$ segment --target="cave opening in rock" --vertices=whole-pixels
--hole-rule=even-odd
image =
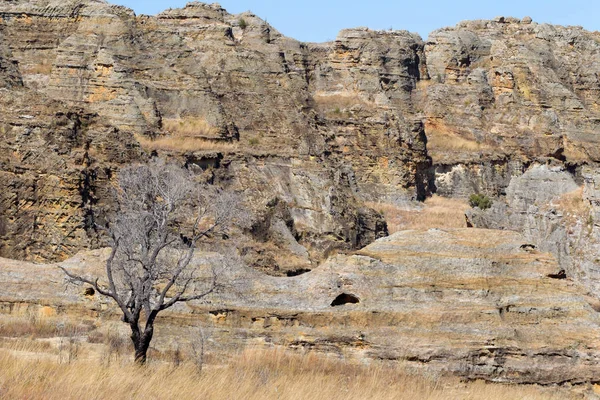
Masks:
[[[299,269],[291,270],[287,271],[286,274],[287,277],[292,277],[301,275],[306,273],[311,272],[311,269],[303,268],[297,268]]]
[[[356,296],[352,294],[342,293],[335,298],[331,304],[332,307],[348,304],[356,304],[360,302],[359,298]]]

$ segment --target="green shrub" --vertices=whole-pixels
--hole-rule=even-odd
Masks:
[[[249,145],[255,146],[259,144],[259,139],[257,138],[253,138],[249,139]]]
[[[242,18],[240,18],[238,22],[239,23],[239,27],[243,30],[245,30],[246,29],[248,25],[246,21]]]
[[[472,194],[469,198],[469,203],[471,207],[477,207],[483,210],[488,209],[492,206],[492,201],[488,196],[481,194]]]

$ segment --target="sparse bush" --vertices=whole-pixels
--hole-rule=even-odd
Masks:
[[[23,337],[28,337],[33,339],[42,338],[47,338],[59,336],[67,329],[73,330],[77,329],[81,331],[87,331],[91,328],[78,324],[74,324],[68,321],[61,319],[39,317],[33,309],[26,316],[14,317],[9,316],[0,318],[0,337],[8,337],[12,338]]]
[[[129,342],[116,331],[110,330],[107,332],[103,332],[96,330],[87,334],[87,342],[97,344],[105,344],[105,350],[103,353],[103,361],[107,366],[113,361],[118,361],[124,353],[129,352]]]
[[[202,372],[206,356],[206,336],[203,329],[199,325],[197,332],[193,337],[191,341],[191,350],[192,360],[196,367],[198,372]]]
[[[472,194],[469,198],[469,203],[471,207],[475,207],[479,208],[483,210],[488,209],[492,206],[492,201],[488,196],[481,194]]]
[[[103,333],[97,330],[88,333],[87,336],[87,342],[90,343],[96,344],[103,343],[105,339],[105,337]]]
[[[65,326],[60,328],[59,337],[59,363],[66,363],[70,364],[78,358],[80,349],[80,345],[79,336],[81,336],[82,332],[79,328],[74,327],[70,327],[65,325]]]
[[[239,27],[243,30],[245,30],[246,29],[248,25],[246,21],[244,20],[246,19],[240,18],[239,23],[238,21]]]
[[[259,144],[259,139],[257,138],[251,138],[250,140],[249,138],[249,143],[251,146],[255,146]]]

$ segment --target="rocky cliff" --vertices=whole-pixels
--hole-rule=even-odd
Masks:
[[[495,379],[548,382],[585,380],[597,355],[593,334],[598,322],[582,295],[598,293],[600,278],[600,107],[600,34],[577,27],[562,27],[511,18],[468,22],[433,32],[427,40],[405,31],[342,30],[335,42],[303,43],[284,36],[251,12],[233,16],[217,4],[192,3],[154,16],[135,15],[131,10],[99,0],[11,0],[0,3],[0,225],[0,257],[42,262],[63,260],[83,249],[103,247],[104,239],[97,229],[113,205],[111,185],[121,165],[164,157],[193,171],[201,181],[244,194],[253,224],[235,240],[262,293],[283,292],[263,297],[251,313],[258,324],[301,324],[288,315],[291,309],[316,309],[304,323],[316,332],[310,341],[280,342],[305,346],[331,345],[320,330],[329,323],[367,329],[371,323],[385,331],[401,325],[399,336],[415,345],[409,348],[376,335],[368,345],[352,338],[346,346],[369,350],[370,356],[412,359],[425,363],[447,362],[469,377],[487,376]],[[390,213],[373,210],[400,210],[400,218],[422,208],[421,201],[434,194],[463,200],[475,193],[487,194],[494,202],[490,210],[470,209],[463,225],[522,233],[475,230],[449,234],[410,231],[373,244],[358,255],[350,254],[389,234]],[[346,270],[359,277],[357,313],[338,313],[329,309],[336,288],[328,270]],[[449,249],[418,250],[418,259],[384,260],[388,246],[406,258],[413,240],[423,241],[424,247],[445,243]],[[429,307],[425,326],[403,314],[404,307],[417,313],[421,301]],[[288,281],[259,274],[256,270],[282,276],[314,270],[305,278]],[[492,243],[503,237],[502,257],[484,243],[470,243],[479,236]],[[312,286],[323,308],[296,297]],[[511,297],[504,286],[515,282],[523,296]],[[401,283],[420,273],[432,282]],[[429,348],[428,328],[443,340]],[[544,339],[536,341],[529,326],[540,328]],[[548,367],[547,372],[533,371],[532,360]],[[259,316],[261,308],[279,310],[272,316]],[[489,330],[476,326],[479,317],[491,324]],[[457,323],[448,334],[441,321]],[[574,362],[566,371],[558,360]],[[232,310],[242,305],[230,298]],[[456,274],[454,282],[444,269]]]
[[[110,174],[122,162],[130,162],[129,152],[142,153],[136,141],[146,145],[147,154],[159,154],[179,159],[182,164],[208,171],[209,179],[228,188],[243,190],[258,210],[276,202],[290,218],[261,221],[272,216],[256,215],[257,226],[286,226],[283,235],[289,243],[281,243],[302,264],[309,264],[323,252],[333,248],[357,248],[386,233],[385,224],[373,211],[361,206],[361,199],[383,196],[424,197],[427,191],[426,173],[430,163],[426,153],[422,121],[413,117],[410,95],[421,75],[423,42],[409,33],[384,34],[364,30],[343,32],[337,44],[307,45],[284,37],[254,15],[231,16],[218,6],[191,3],[182,10],[169,10],[155,17],[135,16],[131,11],[101,2],[4,2],[1,8],[3,43],[9,43],[10,57],[6,62],[14,66],[25,86],[14,91],[31,93],[45,103],[48,97],[57,101],[57,107],[69,110],[81,109],[113,130],[120,140],[107,141],[93,133],[87,142],[75,133],[86,155],[87,171],[83,177],[86,195],[77,196],[65,216],[74,226],[60,220],[45,223],[41,235],[47,242],[37,243],[30,239],[34,225],[10,219],[4,222],[6,236],[3,255],[39,259],[72,255],[72,250],[58,242],[79,234],[86,240],[85,223],[103,212],[98,205],[111,201],[101,194]],[[194,144],[178,147],[176,137],[179,131],[192,130]],[[22,217],[17,200],[3,200],[4,215],[13,214]],[[73,166],[74,158],[69,147],[57,149],[65,165]],[[104,146],[125,146],[119,159],[105,153]],[[263,258],[269,268],[278,268],[271,254],[255,254],[255,259]],[[31,124],[54,123],[54,116],[33,116]],[[57,187],[44,191],[37,189],[37,197],[54,197],[61,190]],[[257,232],[255,239],[263,242],[266,236],[282,236],[276,232]],[[380,74],[389,81],[389,94],[380,86]],[[27,144],[40,150],[48,145],[31,141]],[[14,242],[23,243],[30,254],[18,250]],[[17,157],[3,171],[24,162]],[[12,127],[2,142],[11,144]],[[19,111],[5,106],[12,117]],[[72,181],[67,191],[81,185]],[[70,173],[60,173],[58,178],[74,176]],[[160,147],[165,140],[171,140],[170,146]],[[379,59],[382,52],[387,54],[385,61]],[[365,41],[373,44],[363,49]],[[9,179],[21,181],[20,175]]]
[[[101,1],[4,1],[0,8],[0,74],[5,93],[2,106],[2,172],[11,190],[3,195],[1,206],[2,255],[37,260],[62,258],[99,241],[93,227],[111,201],[106,188],[119,165],[159,154],[204,171],[208,179],[232,190],[244,190],[253,205],[257,229],[248,248],[248,260],[269,270],[287,267],[278,252],[297,266],[310,267],[323,258],[319,254],[336,249],[358,248],[387,233],[384,222],[373,211],[362,206],[364,201],[400,202],[424,198],[431,193],[463,197],[480,190],[495,195],[503,194],[512,176],[522,174],[533,161],[555,160],[574,171],[582,164],[597,161],[598,111],[598,35],[578,28],[566,28],[507,18],[469,22],[434,32],[427,42],[405,31],[342,30],[334,43],[306,44],[285,37],[254,14],[230,15],[217,4],[189,3],[185,8],[168,10],[154,17],[136,15],[130,10]],[[258,212],[276,202],[277,212]],[[263,243],[280,247],[276,253]],[[44,152],[38,158],[29,153]]]
[[[247,345],[275,345],[316,350],[364,360],[376,359],[395,361],[434,373],[451,373],[470,379],[543,384],[596,382],[599,369],[598,302],[582,294],[582,286],[559,276],[560,268],[553,255],[535,250],[521,235],[514,232],[470,229],[443,230],[433,229],[425,232],[405,231],[379,240],[352,256],[338,255],[311,272],[295,277],[270,277],[244,266],[234,265],[226,272],[229,289],[211,297],[207,302],[183,305],[159,318],[154,346],[165,351],[175,340],[183,349],[200,322],[211,341],[211,350]],[[62,272],[54,265],[28,264],[0,258],[0,310],[11,315],[53,315],[59,318],[77,315],[80,322],[104,331],[119,315],[113,304],[102,297],[85,295],[85,287],[65,287]],[[64,267],[90,273],[101,268],[107,252],[87,252],[62,263]],[[214,256],[204,255],[197,258],[196,263],[219,262]]]

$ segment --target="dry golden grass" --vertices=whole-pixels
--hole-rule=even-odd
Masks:
[[[143,149],[152,151],[157,150],[178,152],[211,151],[232,151],[237,149],[238,147],[236,143],[223,142],[198,138],[171,136],[166,136],[155,139],[150,139],[140,135],[136,135],[136,139],[140,144]]]
[[[163,122],[163,129],[170,134],[183,137],[209,137],[217,135],[217,130],[207,122],[204,118],[196,117],[186,117],[188,118],[164,119]]]
[[[347,109],[357,105],[364,106],[369,104],[359,97],[357,93],[331,94],[321,94],[317,93],[314,97],[315,102],[318,107],[324,109],[336,109],[338,110]]]
[[[456,379],[428,377],[422,374],[411,374],[392,364],[374,363],[369,366],[325,357],[314,353],[294,354],[281,350],[247,350],[235,356],[226,364],[208,365],[200,372],[193,364],[184,363],[177,367],[164,363],[153,363],[143,368],[127,363],[114,363],[107,365],[86,361],[77,361],[62,364],[50,359],[34,359],[16,356],[4,348],[0,350],[0,398],[61,400],[76,399],[236,399],[258,400],[283,399],[372,400],[399,399],[484,399],[488,400],[511,399],[569,399],[569,393],[560,389],[546,389],[534,386],[506,386],[478,382],[465,384]]]
[[[0,337],[9,338],[22,338],[26,337],[33,338],[48,338],[73,333],[82,334],[91,330],[93,328],[89,325],[75,323],[58,318],[41,317],[35,314],[26,316],[15,317],[9,316],[4,316],[0,317]]]
[[[450,127],[439,121],[435,120],[430,120],[426,122],[426,129],[428,133],[427,138],[427,146],[428,150],[436,152],[477,152],[491,149],[489,145],[461,137],[459,133],[452,127]]]
[[[557,200],[557,205],[562,211],[567,213],[579,215],[583,215],[587,214],[590,210],[590,206],[589,202],[585,201],[583,197],[583,187],[581,187],[569,193],[564,194]]]
[[[571,192],[563,194],[558,200],[554,202],[556,207],[563,212],[564,220],[567,225],[575,225],[579,220],[583,220],[586,224],[591,225],[594,223],[593,219],[591,206],[589,201],[584,200],[583,195],[583,186]]]
[[[402,207],[387,203],[368,202],[366,205],[383,214],[386,219],[390,233],[394,233],[403,230],[426,230],[432,228],[462,228],[466,227],[465,211],[470,207],[466,200],[454,199],[446,198],[435,195],[426,200],[421,209],[414,209],[406,207]]]
[[[153,139],[140,135],[136,135],[136,139],[145,150],[154,151],[162,150],[163,151],[183,152],[204,151],[231,151],[238,148],[237,143],[226,142],[216,139],[218,131],[202,118],[194,117],[180,119],[167,119],[163,120],[163,129],[167,135]]]
[[[472,140],[468,140],[456,135],[446,135],[443,134],[439,135],[428,135],[428,139],[427,146],[429,150],[446,151],[458,151],[475,152],[489,149],[489,146]]]
[[[37,64],[29,65],[25,70],[26,73],[33,74],[39,74],[48,75],[51,73],[53,65],[46,60],[43,60],[41,63]]]

